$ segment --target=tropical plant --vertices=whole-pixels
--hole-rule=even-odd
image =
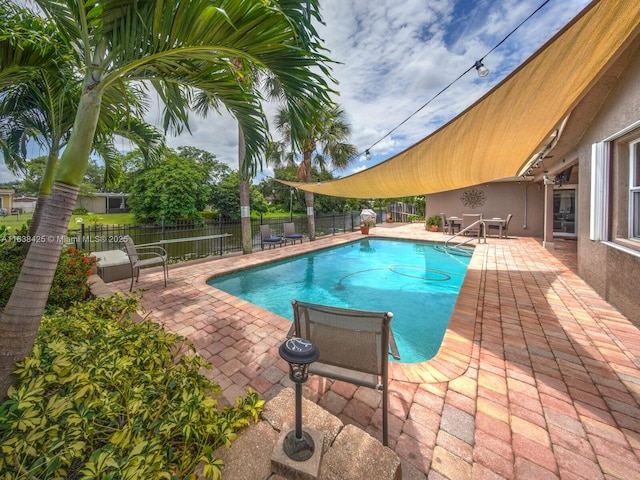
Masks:
[[[435,216],[431,216],[426,219],[426,223],[427,227],[435,227],[436,229],[440,227],[442,223],[442,218],[438,215],[433,215]]]
[[[113,297],[76,304],[72,309],[45,316],[31,355],[17,365],[16,374],[20,382],[9,390],[9,397],[0,407],[0,469],[4,479],[35,478],[190,478],[197,464],[202,464],[205,478],[220,479],[222,461],[213,455],[216,448],[230,445],[240,429],[257,420],[264,402],[250,389],[230,407],[219,408],[216,398],[222,389],[201,372],[212,367],[195,353],[193,347],[185,338],[169,333],[151,319],[134,324],[128,317],[140,309],[139,296],[119,294]]]
[[[26,160],[28,142],[33,141],[48,152],[44,168],[40,169],[37,185],[38,200],[29,231],[30,236],[35,236],[43,210],[52,188],[59,154],[69,140],[82,88],[81,66],[73,64],[78,59],[73,52],[73,45],[66,41],[54,24],[26,10],[5,1],[0,3],[0,11],[3,15],[0,44],[7,53],[0,58],[0,70],[10,72],[0,76],[0,126],[0,147],[7,164],[14,171],[27,169],[30,164]],[[164,137],[157,129],[139,120],[146,110],[144,89],[137,85],[113,85],[105,89],[92,147],[105,160],[106,174],[102,182],[114,177],[116,150],[113,143],[116,136],[126,138],[138,145],[143,153],[153,158],[164,146]],[[19,37],[15,32],[27,31],[32,36]],[[21,76],[9,74],[16,71],[28,72]],[[24,244],[25,254],[30,244]]]
[[[298,133],[308,112],[322,111],[330,98],[326,78],[329,59],[321,53],[322,47],[311,20],[320,20],[317,0],[231,0],[218,4],[205,0],[182,1],[178,0],[125,2],[118,0],[83,2],[76,0],[37,0],[38,12],[31,12],[32,16],[43,15],[75,57],[71,65],[82,75],[81,91],[70,136],[55,172],[55,180],[36,235],[63,240],[94,142],[104,100],[113,87],[131,84],[154,88],[165,105],[164,127],[177,131],[186,126],[194,91],[201,91],[216,99],[232,113],[240,125],[246,142],[245,167],[253,173],[261,164],[260,153],[265,149],[268,133],[259,90],[238,83],[237,78],[254,68],[269,71],[280,80],[288,108],[293,114],[292,132]],[[13,379],[11,375],[14,365],[31,351],[62,247],[61,241],[32,244],[11,297],[0,319],[0,398],[4,397]],[[19,77],[29,70],[25,63],[15,60],[13,70],[8,63],[2,65],[1,74]],[[232,61],[235,57],[242,60],[242,69],[238,69]],[[29,28],[16,31],[29,38]],[[60,60],[44,53],[44,61]]]
[[[345,142],[351,136],[351,126],[346,120],[346,116],[343,110],[334,105],[323,110],[317,110],[311,115],[304,119],[304,128],[297,132],[292,127],[298,120],[290,110],[283,108],[277,112],[275,124],[283,141],[271,145],[268,159],[276,166],[295,163],[298,152],[302,154],[302,160],[298,166],[296,178],[299,182],[312,182],[312,164],[316,164],[323,173],[332,167],[336,169],[344,168],[356,159],[357,149],[354,145]],[[305,191],[305,201],[307,209],[309,241],[315,241],[314,193]]]

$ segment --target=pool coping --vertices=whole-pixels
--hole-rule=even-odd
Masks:
[[[413,383],[438,383],[452,380],[464,374],[469,367],[473,350],[481,288],[485,270],[486,244],[475,245],[469,265],[440,347],[436,355],[428,361],[417,363],[403,363],[389,362],[389,379]],[[237,308],[251,309],[253,314],[273,324],[286,333],[290,324],[290,320],[207,284],[208,280],[217,276],[236,272],[257,266],[265,265],[317,250],[320,240],[315,242],[315,248],[300,249],[293,245],[286,248],[269,249],[270,255],[254,255],[231,258],[223,258],[211,263],[215,271],[199,275],[193,279],[193,287],[215,299],[230,303]],[[385,231],[385,235],[369,235],[369,238],[393,239],[431,243],[445,243],[430,239],[407,238],[404,236],[394,236],[391,231]],[[323,248],[345,244],[353,241],[357,234],[346,234],[337,238],[333,236],[331,245]]]

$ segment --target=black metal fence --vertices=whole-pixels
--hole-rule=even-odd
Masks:
[[[170,225],[82,225],[78,228],[69,231],[68,242],[78,248],[91,252],[123,249],[123,237],[131,237],[136,245],[155,243],[170,240],[165,246],[171,259],[178,260],[242,251],[241,222],[218,219],[207,220],[202,226],[189,221]],[[315,216],[316,237],[347,233],[359,228],[360,220],[360,212],[349,212]],[[253,250],[259,249],[261,244],[259,225],[269,224],[273,233],[277,235],[283,234],[283,223],[293,222],[297,232],[308,238],[308,222],[306,216],[283,216],[285,217],[251,218],[253,236],[252,240]],[[384,222],[386,212],[380,211],[377,215],[377,222]],[[229,236],[216,237],[225,234]]]

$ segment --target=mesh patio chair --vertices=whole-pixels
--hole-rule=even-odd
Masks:
[[[451,235],[455,233],[455,229],[461,230],[460,229],[461,225],[460,223],[456,223],[453,221],[447,218],[446,214],[442,213],[440,213],[441,219],[442,217],[443,227],[443,234],[449,234]]]
[[[295,231],[295,225],[293,222],[283,223],[285,243],[289,241],[294,244],[296,241],[300,241],[302,244],[303,235]]]
[[[509,224],[513,216],[513,213],[509,213],[502,228],[502,237],[505,238],[507,237],[508,229]],[[497,230],[499,233],[500,229],[500,225],[497,225],[492,224],[488,225],[488,233],[489,233],[493,230]]]
[[[168,256],[166,250],[160,246],[136,246],[129,235],[124,242],[125,249],[131,266],[131,278],[130,291],[132,291],[134,279],[138,283],[140,268],[162,265],[164,277],[164,286],[167,287],[168,269]]]
[[[315,304],[292,300],[294,321],[287,337],[295,336],[305,338],[313,343],[319,350],[320,358],[309,366],[309,373],[382,391],[383,409],[383,445],[388,446],[388,355],[391,354],[396,360],[400,358],[390,325],[393,316],[392,312],[380,312],[348,309]]]
[[[269,245],[269,248],[276,245],[282,245],[284,241],[284,237],[276,236],[272,235],[270,225],[260,225],[261,239],[261,249],[264,250],[264,245]]]
[[[462,214],[462,228],[463,230],[471,225],[475,222],[482,219],[482,214]],[[478,223],[478,224],[466,231],[464,235],[480,236],[482,232],[482,224]]]

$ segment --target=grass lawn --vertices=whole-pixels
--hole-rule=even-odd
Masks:
[[[116,214],[98,214],[72,215],[69,224],[69,229],[74,229],[79,228],[81,223],[88,225],[93,225],[93,223],[113,225],[126,225],[135,223],[134,217],[132,213],[120,213]],[[0,217],[0,225],[4,225],[10,227],[10,231],[14,231],[21,226],[27,223],[32,217],[33,213],[24,213],[17,215],[8,215],[4,217]]]
[[[15,232],[16,229],[23,225],[32,218],[32,213],[23,213],[18,215],[8,215],[4,217],[0,217],[0,226],[5,226],[10,227],[10,232]]]

